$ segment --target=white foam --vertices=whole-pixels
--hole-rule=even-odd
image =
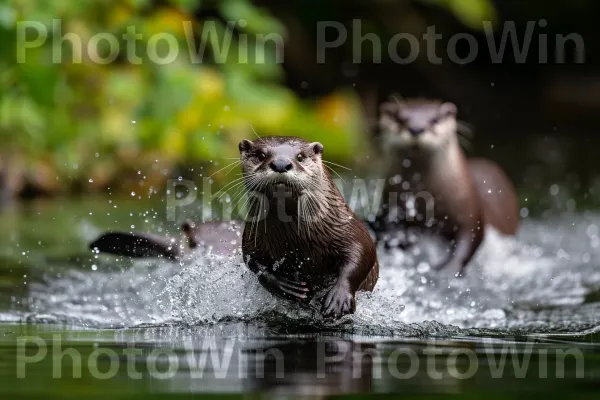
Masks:
[[[547,222],[525,221],[517,238],[506,238],[489,229],[484,244],[469,267],[467,277],[458,279],[431,271],[429,260],[443,255],[435,246],[424,241],[416,252],[380,252],[380,278],[374,293],[360,293],[357,297],[357,313],[351,317],[343,318],[342,329],[367,330],[379,329],[393,333],[419,332],[425,321],[437,321],[425,327],[430,331],[439,331],[443,325],[451,331],[451,325],[466,328],[551,330],[566,326],[570,329],[589,328],[595,324],[595,304],[583,304],[587,294],[600,290],[600,246],[596,246],[600,217],[592,214],[558,218]],[[251,321],[279,319],[281,323],[326,324],[320,317],[317,304],[304,308],[290,302],[275,298],[264,290],[243,264],[240,256],[229,258],[200,254],[182,265],[153,261],[136,262],[130,267],[118,272],[88,271],[73,271],[43,284],[33,284],[30,289],[30,314],[18,317],[32,321],[63,322],[93,326],[129,326],[175,324],[210,324],[226,321]],[[0,321],[10,318],[11,314],[1,314]],[[573,306],[583,310],[579,316]]]

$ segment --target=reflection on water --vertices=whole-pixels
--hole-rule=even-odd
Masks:
[[[353,335],[312,334],[288,336],[274,335],[267,327],[254,324],[224,323],[217,326],[144,328],[94,331],[61,328],[49,325],[36,327],[6,325],[0,328],[0,362],[10,367],[0,370],[1,381],[11,383],[0,390],[5,392],[34,393],[43,391],[48,394],[76,387],[80,394],[136,393],[140,396],[148,392],[260,392],[287,394],[323,395],[332,393],[389,392],[416,393],[466,393],[489,392],[514,393],[546,390],[581,391],[593,383],[600,372],[600,363],[597,358],[598,346],[582,343],[592,337],[579,337],[577,342],[546,338],[545,342],[509,338],[483,339],[471,338],[430,340],[406,339],[389,341],[379,337],[365,337]],[[110,385],[103,384],[109,378]]]

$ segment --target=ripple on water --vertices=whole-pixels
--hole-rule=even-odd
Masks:
[[[60,278],[49,277],[44,284],[33,284],[30,289],[30,312],[22,314],[0,314],[0,322],[15,319],[39,322],[65,323],[98,327],[114,327],[175,324],[199,325],[230,321],[267,321],[275,325],[335,329],[344,331],[391,335],[452,335],[482,332],[471,328],[504,332],[572,332],[600,325],[596,316],[599,310],[600,276],[599,215],[565,216],[548,221],[525,221],[517,239],[502,237],[491,230],[464,278],[458,279],[431,271],[428,260],[442,257],[442,251],[427,242],[408,252],[380,252],[380,279],[374,293],[360,293],[357,298],[357,313],[333,324],[321,318],[316,301],[308,308],[275,298],[261,288],[254,276],[245,269],[240,256],[226,258],[207,254],[200,254],[180,265],[154,261],[137,261],[130,267],[118,272],[88,271],[71,271]]]

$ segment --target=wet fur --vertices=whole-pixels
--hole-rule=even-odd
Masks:
[[[135,258],[164,258],[171,261],[179,261],[188,249],[192,250],[200,247],[215,254],[219,254],[224,256],[233,254],[239,250],[239,223],[233,222],[211,222],[196,224],[186,220],[182,225],[183,240],[178,240],[168,237],[139,232],[108,232],[103,234],[89,245],[90,249],[104,253]]]
[[[378,263],[374,244],[366,228],[347,205],[321,160],[320,151],[314,152],[313,145],[301,139],[290,137],[265,137],[240,147],[243,174],[248,177],[258,173],[264,174],[259,178],[266,182],[271,177],[266,169],[272,158],[282,155],[293,161],[295,177],[290,180],[288,190],[291,195],[282,203],[274,195],[274,190],[270,185],[255,187],[255,191],[265,194],[264,203],[268,202],[268,214],[259,222],[247,222],[243,234],[243,254],[249,268],[255,272],[265,268],[273,270],[276,274],[298,281],[307,281],[314,290],[331,287],[330,292],[347,286],[348,292],[339,295],[351,295],[351,311],[355,311],[354,296],[357,290],[373,290],[378,277]],[[285,204],[286,215],[290,216],[290,220],[282,220],[277,213],[277,204]],[[310,161],[297,162],[290,151],[303,152]],[[268,158],[257,164],[253,154],[258,151],[268,152]],[[259,199],[252,204],[255,211],[261,206]],[[312,220],[301,217],[308,212]],[[334,310],[334,314],[340,315],[342,310]],[[249,178],[248,189],[253,189]]]
[[[382,104],[379,122],[381,149],[386,155],[389,177],[400,176],[403,180],[399,182],[387,182],[383,196],[384,206],[374,225],[380,240],[387,241],[394,230],[404,230],[416,227],[442,236],[452,243],[452,253],[438,268],[450,266],[452,270],[461,273],[476,251],[484,237],[485,225],[491,225],[503,234],[514,235],[518,228],[518,204],[514,187],[510,181],[495,163],[482,159],[467,159],[459,145],[457,132],[456,109],[454,105],[433,100],[418,99],[410,101],[395,101]],[[398,209],[390,203],[390,193],[425,193],[433,198],[433,214],[427,206],[426,201],[419,199],[415,202],[416,213],[424,218],[405,218],[408,211],[407,203],[398,200]],[[402,185],[407,179],[411,184],[407,191]],[[433,215],[433,219],[427,220],[428,213]]]

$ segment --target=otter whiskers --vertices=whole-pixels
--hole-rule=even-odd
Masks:
[[[338,164],[335,163],[330,161],[324,160],[320,160],[324,163],[329,164],[342,168],[346,170],[351,171],[351,168],[349,168],[345,166]]]
[[[473,127],[469,124],[463,121],[457,120],[456,123],[456,132],[457,132],[460,145],[466,150],[470,151],[472,149],[472,145],[471,141],[474,135],[474,131]]]
[[[239,161],[235,161],[220,169],[208,177],[211,178],[220,172],[230,167],[232,168],[227,172],[226,177],[233,169],[234,168],[241,163],[241,160],[237,160]]]
[[[344,184],[345,185],[346,183],[344,179],[343,179],[339,173],[332,168],[325,164],[324,165],[324,166],[338,176],[340,179]]]

